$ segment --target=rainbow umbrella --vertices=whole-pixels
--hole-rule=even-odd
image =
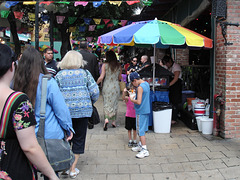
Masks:
[[[156,48],[169,48],[170,46],[174,48],[190,47],[191,48],[212,48],[212,39],[206,37],[202,35],[183,27],[180,25],[165,21],[154,19],[156,20],[152,20],[135,22],[131,24],[117,29],[102,35],[98,37],[98,44],[117,45],[135,46],[144,45],[154,45],[154,62],[156,58]],[[155,78],[155,62],[153,64],[153,78]],[[154,82],[153,84],[153,92],[154,90]]]
[[[212,40],[202,35],[183,27],[180,25],[165,21],[155,19],[154,20],[135,22],[129,25],[122,27],[100,36],[98,39],[98,43],[112,45],[117,44],[130,46],[139,45],[155,45],[160,48],[168,48],[169,46],[174,47],[184,47],[189,46],[187,47],[202,48],[212,48]]]

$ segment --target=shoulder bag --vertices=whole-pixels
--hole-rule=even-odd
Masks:
[[[45,117],[46,103],[47,97],[46,99],[47,91],[47,82],[52,77],[48,75],[44,75],[42,79],[41,96],[41,101],[40,118],[39,129],[37,133],[37,137],[38,141],[44,152],[48,160],[55,172],[61,171],[68,170],[71,166],[74,161],[74,155],[71,150],[70,144],[69,143],[65,138],[63,139],[46,139],[44,138],[45,124]]]
[[[6,154],[5,149],[5,145],[4,140],[6,137],[8,122],[12,106],[19,96],[20,96],[24,93],[19,92],[16,92],[12,93],[5,105],[3,110],[1,122],[0,129],[0,146],[1,144],[0,151],[0,163],[1,161],[2,155],[5,154]],[[1,166],[0,168],[1,170]]]

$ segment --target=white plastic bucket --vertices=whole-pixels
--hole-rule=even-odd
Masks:
[[[171,123],[172,113],[172,109],[164,109],[166,110],[154,111],[153,112],[153,116],[154,132],[157,133],[170,133]]]
[[[212,134],[213,128],[213,118],[205,118],[207,119],[203,119],[201,120],[202,128],[202,134]]]
[[[197,117],[196,117],[198,129],[199,132],[202,132],[202,127],[201,122],[202,118],[203,117],[199,116]]]
[[[208,116],[198,116],[196,117],[197,123],[197,124],[199,132],[202,132],[202,120],[205,120],[203,119],[207,120],[208,118]]]

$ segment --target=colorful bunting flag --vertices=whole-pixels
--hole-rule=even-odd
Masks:
[[[64,1],[56,1],[55,3],[64,4],[68,4],[66,5],[70,4],[70,2]]]
[[[54,3],[54,1],[42,1],[38,4],[42,4],[51,5],[49,4]]]
[[[94,37],[86,37],[86,39],[88,42],[92,42],[93,38]]]
[[[35,21],[35,13],[28,13],[28,17],[30,21]]]
[[[146,6],[151,6],[152,2],[153,4],[152,0],[148,0],[144,1],[144,0],[141,2]]]
[[[109,1],[110,4],[116,5],[120,6],[122,2],[123,1]]]
[[[97,8],[98,7],[103,3],[101,2],[105,2],[103,1],[94,1],[93,3],[93,7]]]
[[[23,5],[35,5],[36,3],[36,1],[25,1],[24,0]]]
[[[75,32],[76,31],[76,27],[69,27],[69,32]]]
[[[121,20],[121,25],[124,26],[126,25],[127,21],[128,20]]]
[[[136,3],[140,3],[140,1],[127,1],[125,2],[129,5],[132,5]]]
[[[77,17],[68,17],[69,24],[72,24],[76,21]]]
[[[9,7],[14,6],[20,2],[16,1],[6,1],[5,6],[7,8],[11,8]]]
[[[85,6],[89,3],[88,2],[84,1],[76,1],[74,4],[75,7],[79,5]]]
[[[107,24],[110,20],[111,19],[103,19],[104,23]]]
[[[109,23],[108,25],[107,23],[107,27],[111,27],[115,25],[113,23]]]
[[[65,18],[65,16],[56,16],[57,22],[58,24],[62,24]]]
[[[97,25],[101,23],[101,19],[93,18],[93,19],[95,23],[96,25],[97,23]]]
[[[48,21],[49,20],[49,16],[47,15],[42,14],[41,18],[42,18],[43,21]]]
[[[91,21],[91,18],[84,18],[84,20],[85,24],[89,25]]]
[[[94,31],[96,26],[97,25],[89,25],[89,29],[87,30],[91,31]]]
[[[79,26],[79,32],[85,32],[86,28],[86,26]]]
[[[7,18],[10,12],[11,11],[3,10],[1,12],[1,17],[3,18]]]
[[[21,20],[24,14],[23,12],[19,12],[15,11],[14,14],[14,15],[16,19],[20,19]]]
[[[112,19],[113,25],[116,26],[118,24],[119,20],[116,20]]]
[[[105,24],[101,24],[103,25],[97,25],[96,29],[103,29],[105,26]]]

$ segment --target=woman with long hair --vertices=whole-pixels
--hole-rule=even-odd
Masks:
[[[93,109],[92,105],[98,100],[99,94],[99,89],[93,77],[89,71],[84,69],[83,68],[86,63],[87,62],[83,60],[83,56],[77,51],[72,50],[68,51],[62,60],[59,65],[61,71],[59,71],[55,77],[57,82],[64,97],[66,103],[69,108],[72,120],[75,133],[71,141],[73,145],[72,146],[72,150],[75,156],[75,160],[71,167],[69,171],[65,172],[65,173],[70,175],[71,178],[76,178],[79,172],[79,171],[76,167],[80,154],[84,154],[86,136],[88,123],[89,119],[92,115]]]
[[[116,126],[117,111],[118,107],[118,103],[120,92],[119,80],[120,82],[122,77],[122,75],[121,77],[122,71],[121,66],[117,59],[116,54],[112,51],[107,51],[105,57],[106,55],[106,61],[107,62],[102,65],[102,72],[98,80],[97,79],[97,84],[103,82],[103,86],[102,90],[104,109],[104,116],[105,120],[103,130],[107,131],[109,120],[113,121],[112,122],[112,127],[115,128]]]
[[[28,180],[32,180],[37,179],[35,167],[51,180],[58,179],[47,159],[43,151],[39,145],[35,133],[35,128],[36,122],[32,105],[27,95],[23,93],[14,91],[10,88],[10,84],[14,75],[15,67],[15,63],[16,59],[11,49],[6,45],[0,43],[0,111],[1,117],[0,136],[1,140],[0,141],[1,145],[0,150],[1,157],[0,166],[1,171],[0,173],[2,177],[7,175],[4,171],[8,173],[8,177],[5,177],[6,179],[10,177],[11,179]]]
[[[31,47],[28,47],[23,53],[16,72],[14,80],[14,89],[26,93],[33,104],[33,107],[35,111],[35,115],[37,123],[35,130],[36,134],[38,132],[40,119],[41,94],[41,90],[42,80],[43,75],[48,73],[41,55],[38,51]],[[45,139],[63,139],[66,131],[67,136],[67,140],[71,140],[74,131],[72,127],[72,122],[69,110],[66,104],[61,92],[55,79],[51,77],[47,84],[47,97],[45,117]]]

